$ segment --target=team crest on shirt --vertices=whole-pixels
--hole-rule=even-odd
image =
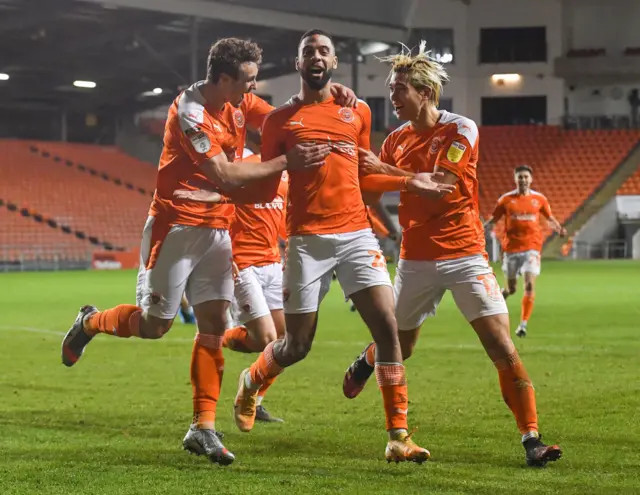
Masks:
[[[241,128],[244,127],[245,123],[245,119],[243,114],[241,110],[237,109],[236,109],[234,113],[234,121],[237,127]]]
[[[533,199],[531,202],[532,206],[536,207],[537,209],[540,205],[540,203],[537,199]]]
[[[429,151],[430,154],[435,154],[439,151],[443,144],[445,139],[441,136],[437,136],[432,139],[431,145]]]
[[[349,123],[353,122],[355,117],[353,112],[350,108],[344,107],[342,107],[338,110],[338,114],[342,121]]]

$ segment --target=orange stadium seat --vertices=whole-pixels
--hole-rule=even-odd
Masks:
[[[640,166],[636,171],[620,188],[617,193],[619,195],[640,195]]]
[[[41,143],[51,150],[52,157],[45,157],[30,150],[32,143],[26,141],[0,140],[0,151],[3,157],[2,171],[3,179],[0,183],[0,198],[34,210],[58,222],[116,247],[128,249],[138,247],[141,233],[150,201],[150,196],[118,185],[97,175],[90,175],[66,164],[66,160],[84,160],[86,166],[118,175],[124,180],[128,179],[152,190],[155,171],[152,166],[129,157],[116,150],[84,145],[69,145],[61,143]],[[93,246],[86,241],[87,246]]]
[[[489,218],[499,197],[514,188],[513,172],[516,165],[525,164],[532,166],[534,173],[533,188],[548,197],[555,216],[562,223],[568,220],[578,207],[583,204],[602,182],[606,180],[616,167],[628,154],[640,138],[640,132],[633,130],[566,130],[553,126],[512,126],[508,127],[481,127],[480,132],[481,140],[478,172],[480,184],[480,204],[483,217]]]
[[[29,261],[37,259],[48,261],[54,261],[58,259],[90,260],[93,246],[85,240],[78,239],[75,235],[65,233],[59,229],[52,228],[45,224],[37,222],[32,218],[25,217],[18,212],[9,210],[3,205],[0,209],[0,260],[7,262]]]

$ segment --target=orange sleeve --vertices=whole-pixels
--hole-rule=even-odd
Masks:
[[[492,216],[494,220],[495,221],[499,220],[506,212],[504,205],[504,203],[502,200],[498,200],[498,201],[494,210],[492,214]]]
[[[366,149],[370,150],[371,146],[370,142],[371,136],[371,121],[372,117],[370,108],[367,103],[363,101],[359,101],[359,104],[356,110],[360,114],[362,121],[361,127],[358,140],[358,146]]]
[[[251,129],[259,131],[262,127],[266,116],[276,107],[274,107],[258,96],[250,92],[245,99],[244,104],[246,109],[244,113],[247,125]]]
[[[395,166],[395,161],[393,157],[391,140],[391,136],[387,136],[382,145],[379,155],[379,159],[384,163]]]
[[[282,135],[280,121],[277,113],[270,113],[264,120],[262,128],[261,157],[263,161],[268,161],[278,157],[285,153],[285,143]]]
[[[551,210],[550,205],[546,197],[545,197],[543,203],[542,201],[541,209],[540,211],[543,216],[548,219],[551,218],[552,214]]]
[[[409,178],[405,176],[391,176],[380,174],[370,174],[372,175],[360,176],[360,187],[362,191],[380,193],[396,191],[402,191],[406,189],[406,185]]]
[[[443,146],[438,155],[435,165],[444,168],[459,177],[462,176],[469,162],[472,152],[472,146],[469,142],[466,137],[457,134],[451,142],[447,146]]]

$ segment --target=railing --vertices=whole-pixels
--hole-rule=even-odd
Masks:
[[[76,245],[54,244],[56,245],[27,247],[4,244],[0,246],[0,272],[27,271],[47,271],[68,270],[87,269],[91,267],[92,249],[81,250]]]
[[[630,247],[625,240],[610,240],[600,243],[575,242],[570,253],[567,258],[574,259],[625,259],[629,257],[630,251]]]
[[[592,116],[568,115],[563,117],[563,126],[567,129],[577,130],[608,129],[629,129],[640,128],[640,116],[634,121],[631,116],[631,110],[628,115],[608,115]]]

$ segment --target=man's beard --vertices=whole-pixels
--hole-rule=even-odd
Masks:
[[[309,71],[300,71],[301,76],[302,78],[312,90],[320,90],[324,88],[332,77],[333,69],[328,67],[323,73],[323,77],[320,79],[314,79]]]

